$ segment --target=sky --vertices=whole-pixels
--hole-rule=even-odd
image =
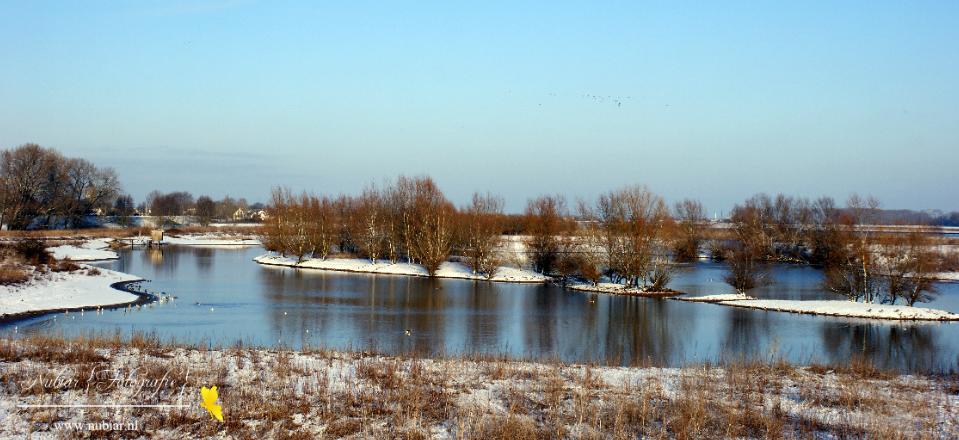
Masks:
[[[454,203],[464,204],[475,190],[503,195],[508,211],[520,212],[528,199],[544,193],[564,193],[571,202],[626,185],[644,184],[671,202],[690,197],[701,200],[711,213],[727,212],[733,204],[759,192],[844,199],[852,192],[877,195],[886,208],[959,210],[959,2],[676,2],[279,2],[231,1],[19,2],[0,0],[0,148],[34,142],[117,169],[125,189],[139,201],[152,189],[266,200],[273,185],[322,193],[358,193],[364,185],[401,175],[431,175]]]

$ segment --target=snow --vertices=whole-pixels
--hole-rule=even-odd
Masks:
[[[257,239],[218,234],[196,234],[194,235],[170,236],[165,236],[162,242],[164,244],[195,246],[255,246],[262,243]]]
[[[693,302],[710,302],[710,303],[726,301],[747,300],[751,300],[756,299],[746,295],[737,293],[733,293],[731,294],[720,294],[700,296],[688,296],[676,297],[672,299]]]
[[[955,281],[959,282],[959,272],[938,272],[932,275],[932,278],[943,281]]]
[[[298,264],[295,258],[272,255],[263,255],[253,259],[260,264],[302,268],[352,272],[417,276],[428,276],[426,269],[419,265],[408,263],[394,263],[383,260],[378,260],[374,263],[367,259],[347,259],[343,258],[321,259],[306,259]],[[533,271],[510,267],[500,267],[491,281],[526,283],[542,283],[548,281],[548,277]],[[460,263],[450,262],[444,262],[434,276],[441,278],[447,278],[481,280],[487,280],[482,274],[475,274],[466,266]]]
[[[117,259],[119,254],[109,249],[109,244],[112,239],[98,239],[86,241],[79,246],[69,245],[62,245],[45,249],[52,254],[55,259],[62,260],[68,258],[73,261],[91,261]]]
[[[582,291],[624,295],[649,296],[663,296],[677,294],[673,292],[651,292],[645,291],[640,288],[626,288],[623,284],[602,282],[595,285],[588,283],[580,283],[567,285],[568,288],[573,290]]]
[[[759,309],[764,310],[846,317],[903,320],[925,320],[948,321],[959,320],[959,314],[934,309],[901,305],[872,304],[838,300],[786,300],[752,299],[748,300],[722,301],[717,303],[723,305]]]
[[[24,284],[9,286],[0,286],[0,316],[30,312],[114,305],[132,302],[139,298],[135,295],[112,288],[111,284],[119,282],[140,280],[140,278],[129,274],[98,268],[100,275],[89,275],[90,266],[83,266],[82,270],[71,272],[50,272],[39,274]]]

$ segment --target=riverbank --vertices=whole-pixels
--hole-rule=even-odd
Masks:
[[[118,254],[110,249],[110,245],[115,239],[109,238],[87,240],[78,245],[66,244],[45,248],[57,260],[63,260],[68,259],[75,262],[86,261],[100,261],[118,259]]]
[[[839,317],[910,321],[959,321],[959,314],[936,309],[903,305],[875,304],[863,303],[844,300],[792,300],[760,299],[737,293],[698,296],[677,296],[670,299],[683,301],[709,303],[725,306],[747,308],[771,311]]]
[[[21,284],[0,286],[0,322],[7,322],[54,312],[66,312],[86,310],[92,313],[98,308],[113,308],[150,301],[150,294],[141,292],[132,285],[143,279],[137,276],[90,266],[81,265],[80,269],[68,272],[56,272],[34,273],[29,280]]]
[[[329,438],[334,437],[379,438],[753,438],[786,437],[949,438],[959,436],[959,390],[955,376],[897,375],[857,361],[842,365],[793,366],[779,362],[689,366],[684,368],[626,368],[474,358],[425,358],[321,350],[289,351],[239,347],[217,348],[163,345],[153,337],[136,334],[127,342],[114,337],[67,340],[50,336],[0,339],[0,413],[6,422],[0,426],[0,437],[18,437],[33,434],[56,436],[75,426],[93,436],[149,437],[163,439],[196,438]],[[216,386],[224,422],[215,421],[200,405],[200,387]],[[181,405],[167,408],[37,408],[24,405],[74,405],[79,403]],[[141,386],[109,386],[110,378],[135,372]],[[117,429],[99,422],[116,420],[118,416],[130,424]]]
[[[646,297],[660,298],[681,295],[682,292],[667,289],[659,291],[651,291],[640,288],[627,288],[624,284],[602,282],[597,284],[585,283],[573,283],[565,285],[568,289],[577,291],[618,295]]]
[[[247,235],[242,235],[218,233],[197,233],[199,234],[165,235],[161,244],[166,244],[186,246],[257,246],[261,245],[261,241],[253,236]]]
[[[425,268],[418,264],[404,263],[399,262],[395,263],[383,260],[372,262],[368,259],[344,258],[308,259],[298,262],[296,258],[268,254],[253,258],[255,262],[262,265],[287,267],[299,269],[310,269],[345,272],[379,274],[425,277],[430,276]],[[466,265],[455,262],[444,262],[436,272],[435,277],[442,278],[476,280],[486,280],[498,282],[527,283],[544,283],[550,280],[548,276],[529,270],[511,267],[500,267],[491,279],[481,274],[475,274]]]
[[[959,314],[936,309],[903,305],[873,304],[841,300],[784,300],[762,299],[740,299],[714,302],[719,305],[772,311],[840,317],[916,321],[959,321]]]

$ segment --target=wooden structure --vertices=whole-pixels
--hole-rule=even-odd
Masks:
[[[151,230],[151,234],[150,245],[153,246],[160,246],[163,241],[164,231],[161,229],[155,229]]]

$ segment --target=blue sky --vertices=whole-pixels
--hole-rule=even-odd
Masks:
[[[844,198],[853,191],[878,195],[886,207],[959,209],[959,2],[701,2],[544,3],[374,2],[3,2],[0,8],[0,147],[35,142],[118,169],[126,189],[139,199],[153,189],[265,199],[272,184],[321,192],[356,192],[366,183],[401,174],[431,174],[454,202],[463,203],[475,189],[504,195],[509,210],[519,211],[530,196],[559,192],[574,200],[627,184],[643,183],[670,200],[697,197],[715,212],[759,191]]]

